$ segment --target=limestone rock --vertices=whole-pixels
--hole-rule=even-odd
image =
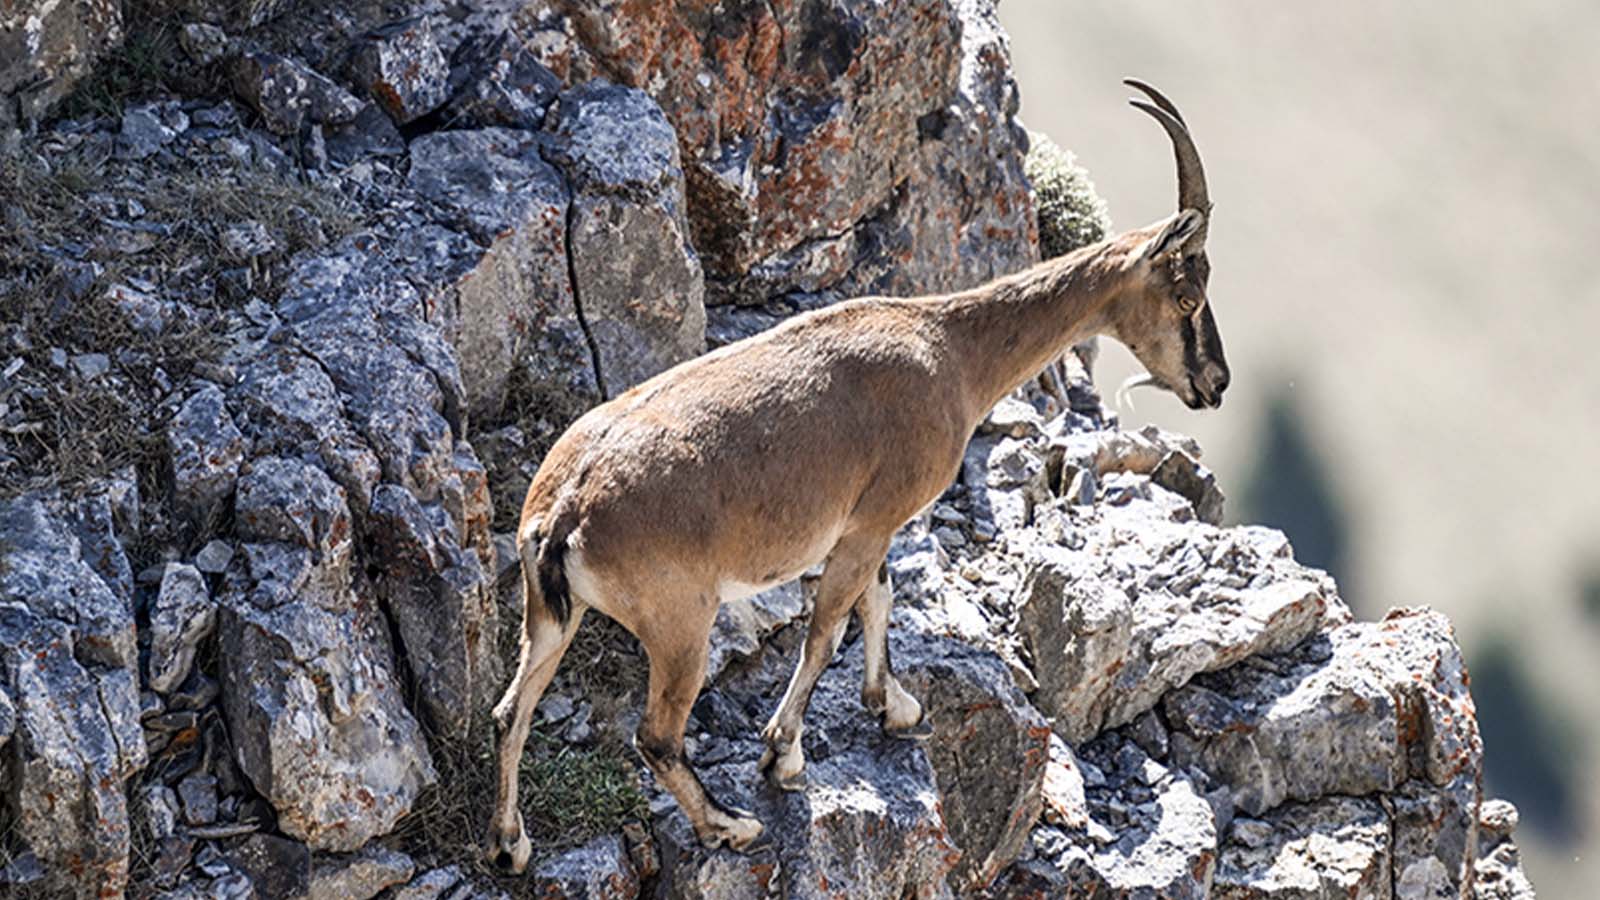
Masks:
[[[1480,800],[1479,775],[1476,769],[1439,787],[1422,778],[1413,779],[1386,798],[1391,811],[1394,896],[1399,900],[1428,900],[1436,897],[1472,897],[1475,866],[1479,856],[1477,833]]]
[[[438,205],[451,222],[464,226],[472,241],[444,231],[418,232],[414,254],[436,285],[429,315],[459,354],[469,409],[474,416],[493,417],[505,405],[512,370],[523,364],[533,376],[523,390],[522,400],[550,410],[560,429],[600,398],[590,352],[573,298],[567,252],[569,207],[568,191],[561,174],[542,159],[539,142],[533,135],[499,128],[442,132],[421,137],[412,145],[409,181],[415,190]]]
[[[1512,838],[1518,817],[1516,808],[1504,800],[1487,800],[1481,804],[1478,822],[1478,844],[1473,886],[1477,897],[1483,900],[1533,900],[1535,892],[1531,883],[1522,869],[1519,851]]]
[[[436,900],[458,885],[463,877],[459,866],[452,865],[431,870],[418,876],[405,885],[396,889],[391,896],[395,900]]]
[[[1295,565],[1280,534],[1252,527],[1223,530],[1172,521],[1153,504],[1101,506],[1088,513],[1067,515],[1057,508],[1048,514],[1068,545],[1043,544],[1030,551],[1030,570],[1021,593],[1019,634],[1032,659],[1040,688],[1033,698],[1068,741],[1082,741],[1105,727],[1129,722],[1161,701],[1162,695],[1202,672],[1224,668],[1254,654],[1282,652],[1347,613],[1323,574]]]
[[[928,16],[901,16],[886,7],[866,4],[772,7],[755,4],[730,9],[713,19],[682,16],[672,4],[655,5],[624,16],[614,3],[586,5],[561,3],[558,8],[573,19],[573,30],[601,68],[625,84],[650,89],[681,137],[688,156],[696,245],[706,252],[714,270],[738,275],[758,260],[809,239],[846,229],[888,198],[918,144],[917,116],[944,106],[956,78],[959,25],[948,5],[940,2]],[[871,71],[874,90],[862,89],[854,74]]]
[[[797,580],[777,586],[750,597],[722,604],[718,609],[711,636],[706,678],[712,684],[735,659],[752,657],[760,651],[765,641],[778,630],[800,617],[805,608],[805,597],[801,582]]]
[[[292,5],[293,0],[230,0],[224,4],[210,0],[156,0],[156,6],[165,6],[173,12],[188,18],[197,18],[209,24],[235,30],[250,29],[276,18]]]
[[[421,729],[406,708],[390,660],[386,631],[369,605],[357,602],[351,581],[360,576],[334,558],[315,564],[309,550],[286,544],[245,544],[223,591],[219,627],[222,656],[231,663],[223,673],[223,698],[230,736],[243,772],[276,809],[280,829],[318,850],[349,851],[390,830],[435,776]]]
[[[0,95],[9,99],[0,105],[0,133],[19,124],[18,111],[22,120],[39,118],[55,103],[68,95],[80,78],[89,73],[96,60],[122,40],[122,4],[116,0],[88,0],[63,4],[52,0],[17,0],[0,8]]]
[[[688,731],[696,740],[688,757],[711,792],[723,802],[752,810],[768,828],[777,849],[750,857],[727,850],[708,851],[697,843],[682,813],[660,793],[653,803],[655,841],[661,853],[661,884],[671,885],[672,896],[691,898],[763,896],[774,890],[792,897],[830,897],[842,894],[867,898],[900,898],[909,891],[931,897],[952,896],[944,880],[960,857],[941,815],[937,777],[920,745],[886,738],[859,701],[861,670],[859,647],[846,646],[842,664],[831,667],[820,680],[808,714],[803,741],[808,760],[806,790],[791,795],[762,788],[754,767],[761,753],[760,724],[775,705],[796,658],[800,628],[785,630],[758,655],[700,698]]]
[[[223,511],[233,492],[239,467],[247,447],[243,436],[229,415],[223,390],[210,382],[200,382],[200,386],[181,406],[167,428],[167,454],[173,487],[173,499],[181,513],[196,525],[204,524]]]
[[[921,87],[927,91],[948,77],[949,93],[938,102],[926,104],[915,121],[916,141],[904,180],[857,229],[858,261],[837,287],[844,295],[881,294],[908,296],[965,289],[1038,262],[1038,232],[1033,195],[1023,168],[1029,138],[1016,118],[1021,98],[1011,72],[1008,43],[993,0],[952,0],[933,6],[930,17],[938,28],[946,16],[959,28],[958,54],[949,60],[936,51],[923,63],[943,71]]]
[[[123,784],[146,764],[146,747],[138,721],[139,701],[133,613],[129,600],[119,596],[83,558],[74,530],[34,495],[0,502],[0,692],[3,696],[8,813],[13,836],[44,865],[44,878],[61,890],[86,896],[121,893],[128,881],[129,824]]]
[[[597,838],[584,845],[568,851],[538,866],[530,876],[531,890],[535,896],[573,900],[631,900],[639,895],[640,887],[638,875],[622,838],[614,834]]]
[[[703,352],[705,344],[704,281],[698,256],[690,241],[684,206],[684,179],[677,135],[655,103],[643,92],[597,82],[563,92],[547,117],[546,129],[560,139],[549,151],[559,160],[574,188],[567,237],[577,303],[596,356],[602,390],[611,397],[659,372]]]
[[[1081,829],[1088,825],[1088,812],[1083,775],[1072,751],[1060,737],[1052,733],[1041,794],[1043,801],[1042,816],[1045,823],[1065,829]]]
[[[962,852],[961,860],[948,878],[959,894],[987,886],[1020,854],[1043,807],[1043,789],[1052,735],[1048,723],[1015,686],[1004,663],[993,654],[950,639],[892,634],[890,654],[904,687],[920,700],[935,734],[926,747],[937,778],[941,808],[951,839]]]
[[[457,49],[451,73],[452,96],[446,107],[447,117],[465,127],[505,126],[533,130],[542,126],[546,111],[562,87],[560,79],[544,65],[523,40],[506,32],[472,38]]]
[[[1381,900],[1392,897],[1390,835],[1392,826],[1382,803],[1377,799],[1334,796],[1307,803],[1287,803],[1257,819],[1235,818],[1230,833],[1223,842],[1212,896],[1234,900],[1260,900],[1312,897],[1357,897]]]
[[[261,51],[243,53],[231,63],[232,86],[236,94],[257,112],[270,130],[282,135],[296,135],[304,124],[339,124],[351,122],[361,110],[362,104],[342,87],[295,59]]]
[[[309,900],[367,900],[389,887],[409,881],[415,870],[415,862],[405,854],[374,845],[370,845],[355,853],[347,855],[313,855],[309,888]]]
[[[212,24],[197,22],[191,22],[184,25],[178,34],[178,41],[188,56],[197,63],[204,66],[213,64],[223,59],[230,49],[229,37],[223,29]]]
[[[240,479],[235,505],[236,529],[243,539],[253,541],[281,541],[302,547],[336,563],[345,563],[351,551],[352,525],[345,492],[321,469],[298,460],[265,456],[252,462],[248,473]]]
[[[1217,865],[1217,832],[1214,813],[1197,782],[1181,770],[1170,769],[1149,758],[1131,740],[1111,732],[1084,746],[1080,762],[1084,771],[1088,816],[1084,827],[1063,828],[1043,824],[1033,831],[1033,860],[1009,871],[992,894],[999,897],[1051,896],[1209,898]]]
[[[306,896],[310,885],[311,856],[307,847],[299,842],[267,834],[253,834],[243,840],[229,852],[228,859],[241,873],[248,877],[252,895],[292,898]]]
[[[117,142],[118,154],[124,158],[137,160],[143,159],[157,152],[176,137],[176,132],[164,124],[156,111],[148,107],[132,107],[123,112],[121,127]]]
[[[1476,779],[1481,769],[1482,748],[1465,682],[1465,668],[1445,617],[1426,610],[1396,610],[1380,623],[1354,623],[1337,628],[1270,664],[1235,666],[1175,690],[1163,702],[1163,710],[1174,731],[1171,755],[1179,764],[1197,767],[1230,788],[1234,805],[1257,815],[1289,799],[1312,800],[1333,793],[1356,795],[1395,790],[1412,777],[1449,792],[1470,826],[1476,815]],[[1455,838],[1447,852],[1453,860],[1469,859],[1471,840]]]
[[[203,577],[194,566],[168,563],[155,602],[150,611],[151,642],[148,684],[154,690],[165,694],[178,687],[190,674],[198,643],[212,632],[215,624],[216,607],[210,596]]]
[[[352,67],[353,80],[368,90],[374,99],[397,124],[409,123],[437,109],[448,97],[449,68],[426,18],[415,17],[389,23],[359,37]]]
[[[397,630],[413,677],[415,690],[436,728],[447,733],[464,734],[474,710],[484,708],[494,686],[488,683],[497,669],[493,638],[496,615],[491,585],[476,554],[462,547],[457,531],[443,507],[424,508],[410,493],[394,485],[379,485],[369,512],[372,537],[370,557],[378,565],[377,587]]]

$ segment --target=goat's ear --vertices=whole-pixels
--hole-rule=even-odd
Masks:
[[[1205,223],[1205,215],[1197,210],[1185,209],[1172,218],[1155,237],[1149,240],[1141,251],[1141,259],[1152,260],[1183,246]]]

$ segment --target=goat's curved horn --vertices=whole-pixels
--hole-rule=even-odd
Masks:
[[[1173,143],[1179,184],[1178,209],[1194,209],[1206,214],[1211,212],[1211,204],[1203,166],[1192,137],[1175,105],[1157,90],[1135,79],[1126,79],[1124,83],[1149,95],[1153,103],[1137,99],[1129,100],[1132,105],[1150,114],[1164,127]],[[1204,245],[1207,221],[1191,240],[1196,247]]]
[[[1174,118],[1187,129],[1186,123],[1176,105],[1156,88],[1139,79],[1130,77],[1123,80],[1125,85],[1140,91],[1147,95],[1157,106],[1165,110]]]

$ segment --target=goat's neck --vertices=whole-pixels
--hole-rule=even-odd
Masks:
[[[974,424],[1007,394],[1036,373],[1068,347],[1106,329],[1106,309],[1123,287],[1125,251],[1117,240],[1108,240],[1035,266],[1021,273],[945,299],[942,318],[963,396]]]

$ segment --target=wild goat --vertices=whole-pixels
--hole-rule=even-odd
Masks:
[[[686,721],[704,680],[709,635],[719,604],[783,583],[825,560],[802,658],[762,737],[768,747],[759,766],[775,786],[791,791],[803,786],[802,721],[813,688],[837,647],[852,608],[861,619],[865,662],[861,700],[891,738],[924,739],[932,733],[919,705],[891,672],[886,639],[892,594],[885,560],[891,536],[951,484],[976,425],[999,400],[1075,342],[1102,333],[1123,342],[1148,370],[1147,382],[1172,391],[1191,408],[1218,407],[1230,377],[1206,296],[1209,265],[1204,247],[1211,206],[1199,155],[1179,111],[1154,88],[1130,79],[1150,100],[1130,100],[1164,126],[1176,150],[1180,210],[1171,217],[965,292],[913,299],[861,298],[818,310],[664,372],[585,414],[546,455],[526,496],[517,537],[526,598],[518,670],[495,713],[500,729],[498,788],[488,851],[497,867],[521,872],[532,851],[517,805],[517,772],[534,710],[587,609],[599,610],[635,634],[649,657],[648,697],[634,745],[659,782],[671,791],[704,845],[749,849],[764,832],[759,820],[712,800],[682,755]]]

